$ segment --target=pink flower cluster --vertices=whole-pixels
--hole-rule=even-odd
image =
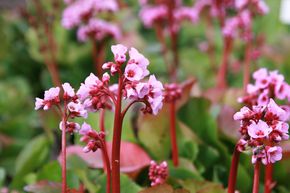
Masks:
[[[159,185],[165,183],[166,180],[168,176],[168,166],[166,161],[161,162],[163,163],[158,164],[154,161],[153,160],[150,162],[149,173],[149,178],[151,182],[151,186],[154,186]]]
[[[104,1],[102,0],[77,0],[73,1],[69,0],[66,0],[67,6],[63,12],[62,19],[62,23],[63,27],[67,29],[71,29],[75,27],[79,27],[77,35],[79,40],[84,42],[91,38],[92,39],[101,40],[107,37],[112,37],[116,39],[120,38],[121,34],[120,30],[118,26],[114,24],[100,19],[96,19],[97,13],[106,12],[114,12],[118,10],[117,4],[115,0],[108,0]]]
[[[275,103],[273,99],[271,99],[267,105],[252,106],[252,108],[246,107],[241,108],[240,111],[234,114],[234,120],[239,120],[241,125],[240,128],[240,132],[242,136],[237,145],[238,151],[244,151],[251,148],[253,153],[252,158],[252,163],[259,161],[266,165],[266,164],[273,163],[282,159],[282,148],[278,144],[283,140],[289,140],[288,130],[289,126],[286,122],[289,116],[289,114]]]
[[[238,36],[238,34],[246,41],[250,41],[252,38],[252,22],[253,18],[257,13],[261,15],[266,15],[269,11],[269,9],[266,4],[263,0],[235,0],[235,7],[238,13],[235,17],[229,18],[225,21],[225,24],[222,30],[224,36],[227,37],[234,38]]]
[[[79,134],[82,135],[81,139],[80,139],[81,141],[86,143],[87,144],[83,149],[84,152],[87,153],[91,151],[95,152],[97,150],[104,147],[105,139],[105,133],[101,131],[99,132],[96,131],[92,129],[90,125],[85,122],[84,122],[80,130],[79,129]]]
[[[247,85],[247,95],[238,99],[238,101],[245,104],[249,106],[258,105],[264,105],[268,104],[268,103],[271,97],[272,98],[282,100],[288,100],[289,103],[290,101],[290,85],[284,80],[284,76],[278,73],[278,71],[271,71],[269,72],[266,68],[262,68],[253,73],[253,79],[255,80],[255,84],[251,84]],[[282,108],[284,108],[288,113],[289,111],[287,107],[288,106],[283,106]]]
[[[44,93],[44,99],[36,98],[35,105],[35,110],[44,109],[44,110],[48,110],[54,106],[59,110],[62,115],[66,117],[66,120],[70,118],[80,117],[87,118],[88,114],[87,110],[86,110],[81,102],[75,93],[74,89],[73,89],[69,83],[64,83],[62,86],[64,92],[62,98],[60,98],[60,89],[59,87],[55,87],[51,88]],[[66,126],[66,132],[73,133],[73,132],[77,132],[81,129],[80,128],[79,124],[77,123],[66,121],[65,128]],[[63,129],[64,125],[62,121],[60,123],[60,129]],[[64,104],[64,109],[61,108],[61,103],[63,102]]]
[[[156,115],[162,107],[163,93],[163,86],[161,82],[156,79],[154,75],[150,76],[148,81],[146,82],[143,81],[144,78],[150,74],[147,68],[149,64],[149,60],[137,51],[134,47],[129,50],[129,58],[125,68],[124,73],[122,73],[121,67],[125,63],[127,58],[126,54],[128,50],[125,46],[119,44],[111,47],[111,49],[114,55],[115,62],[108,62],[103,65],[103,69],[110,70],[112,76],[116,74],[116,73],[123,74],[123,84],[122,93],[124,98],[136,101],[144,102],[146,105],[144,112],[152,113]]]
[[[181,98],[182,90],[181,86],[179,84],[175,83],[170,83],[172,84],[165,84],[164,87],[165,88],[164,91],[164,102],[168,103],[173,102]]]

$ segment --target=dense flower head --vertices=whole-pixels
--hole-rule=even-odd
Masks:
[[[166,180],[168,176],[168,165],[166,161],[164,161],[159,164],[152,160],[150,163],[149,172],[149,178],[151,182],[151,186],[154,186],[159,185],[165,183]]]
[[[237,10],[241,10],[247,8],[247,7],[251,7],[251,11],[252,10],[261,15],[264,15],[268,13],[269,12],[269,8],[265,2],[264,0],[235,0],[235,7]]]
[[[282,100],[286,100],[290,101],[290,87],[288,83],[284,81],[284,76],[278,73],[278,71],[269,71],[265,68],[262,68],[253,73],[253,78],[255,82],[256,83],[247,85],[247,95],[238,99],[238,101],[244,103],[249,106],[256,105],[264,105],[269,103],[269,99],[272,98]]]
[[[240,121],[240,130],[241,138],[236,146],[239,151],[245,151],[251,148],[253,153],[252,157],[252,161],[254,164],[258,160],[265,164],[273,163],[282,159],[282,149],[278,144],[283,140],[288,140],[289,136],[288,132],[289,126],[286,121],[288,117],[288,113],[275,103],[274,99],[270,99],[267,105],[263,105],[248,107],[244,107],[238,112],[234,114],[234,119]]]
[[[100,19],[100,17],[96,19],[99,13],[108,12],[110,13],[118,10],[118,6],[115,0],[105,0],[107,1],[99,0],[74,0],[76,1],[66,0],[67,6],[64,10],[62,17],[62,24],[64,28],[69,29],[73,28],[78,27],[78,31],[77,34],[79,41],[85,42],[90,39],[101,40],[107,37],[111,37],[116,39],[120,38],[121,34],[120,30],[118,26],[112,23]]]
[[[85,42],[91,39],[100,40],[104,39],[107,37],[112,37],[115,39],[120,39],[121,33],[119,28],[117,25],[107,22],[103,20],[97,19],[90,19],[88,23],[84,25],[80,26],[77,32],[78,41]]]
[[[44,95],[44,99],[36,98],[35,106],[35,110],[38,110],[42,108],[45,110],[47,110],[54,106],[56,107],[59,112],[63,116],[62,118],[66,120],[66,124],[63,124],[63,121],[60,122],[59,127],[62,130],[65,126],[67,132],[73,134],[71,133],[77,132],[80,128],[79,124],[77,123],[67,121],[70,117],[72,119],[76,117],[80,117],[87,118],[88,113],[87,112],[83,105],[76,94],[73,87],[68,83],[64,83],[63,85],[62,83],[62,90],[63,88],[62,96],[60,96],[60,88],[58,87],[53,87],[46,91],[45,91]]]
[[[164,87],[164,102],[173,102],[181,98],[182,90],[181,86],[179,84],[175,83],[170,83],[172,84],[165,84]]]
[[[95,152],[96,151],[100,148],[104,148],[105,138],[105,133],[100,131],[100,132],[93,130],[91,126],[85,122],[82,125],[80,131],[79,129],[79,134],[82,135],[81,140],[81,141],[86,143],[86,145],[83,149],[84,152],[87,153],[91,151]]]

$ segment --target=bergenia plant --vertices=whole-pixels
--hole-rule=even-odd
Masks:
[[[232,17],[227,18],[224,23],[222,27],[222,31],[226,45],[224,52],[224,57],[223,68],[221,68],[220,84],[223,88],[225,86],[225,82],[226,68],[226,63],[232,49],[233,40],[236,38],[240,38],[241,40],[245,42],[244,64],[244,75],[243,80],[244,90],[246,90],[246,86],[249,84],[250,78],[250,64],[254,54],[254,46],[253,41],[255,40],[255,36],[253,32],[253,22],[257,15],[264,15],[268,13],[269,9],[266,3],[262,0],[234,0],[234,7],[236,11],[236,15]]]
[[[41,108],[47,110],[55,106],[61,115],[62,119],[60,126],[62,130],[62,171],[63,181],[62,188],[63,193],[67,190],[66,185],[66,132],[79,132],[82,136],[81,141],[85,142],[84,152],[95,151],[100,148],[103,153],[104,164],[107,172],[107,193],[110,193],[110,176],[112,176],[112,193],[120,193],[120,151],[122,128],[123,120],[128,109],[135,103],[140,102],[145,104],[142,111],[156,115],[163,105],[163,86],[161,82],[156,79],[152,74],[147,81],[145,79],[149,74],[147,67],[150,61],[146,58],[134,48],[129,49],[129,59],[127,60],[127,56],[128,49],[124,46],[119,44],[111,47],[114,57],[114,62],[108,62],[103,65],[103,69],[109,70],[112,76],[118,76],[118,84],[109,85],[110,77],[109,73],[104,73],[101,79],[91,73],[80,86],[79,90],[75,93],[73,88],[67,83],[63,84],[64,95],[59,99],[60,87],[52,88],[45,92],[44,99],[36,98],[35,109],[37,110]],[[86,122],[81,126],[76,123],[67,120],[75,117],[82,117],[86,118],[89,112],[95,112],[105,108],[114,109],[114,119],[113,140],[111,160],[110,165],[105,144],[105,134],[103,131],[97,132],[90,127]],[[126,106],[122,109],[122,101],[124,98],[127,102]]]
[[[251,151],[252,153],[252,162],[255,166],[254,172],[253,193],[259,193],[259,174],[260,162],[266,166],[265,179],[265,193],[269,193],[273,187],[272,180],[272,164],[282,159],[282,147],[279,145],[281,141],[289,139],[288,131],[289,127],[288,122],[290,118],[289,110],[289,106],[281,106],[276,104],[275,100],[278,99],[282,100],[287,99],[289,104],[289,85],[284,81],[284,77],[276,71],[269,72],[263,68],[254,73],[252,77],[256,80],[255,85],[249,84],[247,87],[247,95],[238,100],[247,106],[242,107],[239,112],[234,114],[234,119],[240,122],[240,131],[241,137],[236,146],[233,157],[229,180],[228,191],[229,193],[233,193],[235,190],[235,183],[237,174],[237,170],[240,152]]]
[[[105,53],[105,48],[108,40],[113,39],[119,40],[121,36],[121,31],[117,24],[105,20],[102,16],[105,14],[110,15],[118,10],[118,3],[114,0],[108,0],[104,1],[100,0],[73,0],[71,1],[65,0],[67,7],[64,9],[62,17],[62,24],[64,28],[69,29],[77,28],[77,36],[79,41],[84,42],[91,41],[93,46],[92,54],[96,67],[98,77],[100,77],[102,73],[102,65],[104,61]]]
[[[62,131],[61,155],[62,159],[61,158],[62,172],[62,192],[64,193],[67,191],[66,180],[66,133],[77,133],[80,129],[80,125],[74,122],[70,122],[69,119],[72,119],[76,117],[80,117],[87,118],[88,113],[81,102],[76,95],[74,90],[69,83],[65,83],[62,85],[63,93],[60,97],[60,87],[55,87],[51,88],[44,93],[44,99],[36,98],[35,106],[35,110],[43,109],[44,110],[48,110],[54,107],[56,108],[61,117],[60,128]]]

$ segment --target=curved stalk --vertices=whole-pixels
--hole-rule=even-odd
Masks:
[[[106,146],[106,142],[104,141],[102,141],[102,149],[101,147],[104,163],[104,169],[106,169],[107,180],[106,187],[106,193],[110,193],[111,183],[111,171],[110,162]]]

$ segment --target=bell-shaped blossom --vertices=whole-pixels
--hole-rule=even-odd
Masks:
[[[153,26],[155,22],[159,20],[166,19],[168,15],[168,10],[166,6],[167,5],[163,5],[151,6],[145,5],[141,10],[139,15],[141,19],[145,26],[145,27],[149,28]]]
[[[267,162],[270,163],[274,163],[281,160],[282,158],[282,148],[278,146],[273,146],[275,147],[270,147],[268,148],[266,153],[267,155]]]
[[[111,51],[113,52],[115,61],[118,63],[122,64],[123,63],[126,61],[126,55],[128,48],[121,44],[119,44],[111,46]]]
[[[82,117],[87,118],[88,114],[87,110],[85,109],[83,104],[79,101],[75,102],[72,102],[68,103],[68,105],[67,106],[71,116],[74,117]]]
[[[259,138],[263,138],[268,137],[269,133],[270,134],[272,130],[271,126],[270,128],[267,123],[261,120],[260,119],[258,123],[253,122],[249,125],[248,130],[248,132],[249,136],[255,139]]]
[[[141,68],[142,70],[142,78],[143,78],[148,75],[149,75],[149,70],[148,72],[147,67],[149,64],[149,60],[140,53],[139,53],[137,49],[133,48],[131,48],[129,52],[130,59],[129,59],[128,63],[131,64],[135,64]]]
[[[131,81],[138,81],[142,79],[143,79],[143,72],[142,68],[137,65],[133,63],[132,64],[128,64],[125,69],[125,73],[124,74],[127,79]]]
[[[46,91],[45,91],[44,95],[44,99],[36,98],[35,105],[35,110],[42,108],[45,110],[47,110],[51,108],[51,106],[56,105],[60,103],[59,95],[60,91],[60,88],[58,87],[53,87]]]
[[[66,83],[62,84],[62,85],[64,92],[64,98],[71,98],[75,97],[75,92],[71,85],[69,83]]]

